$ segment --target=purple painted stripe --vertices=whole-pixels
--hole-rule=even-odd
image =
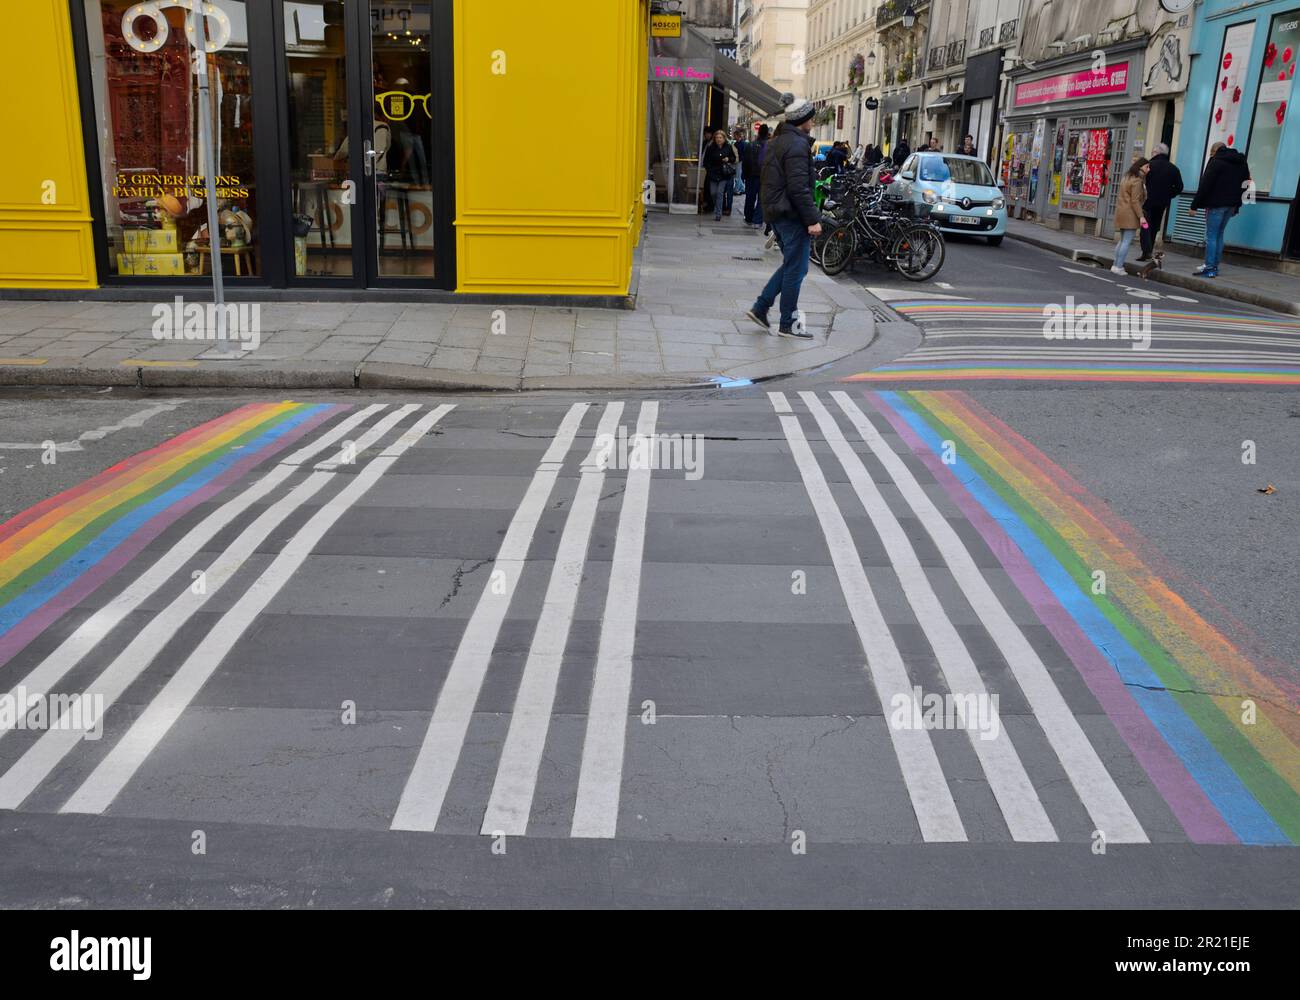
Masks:
[[[1041,620],[1065,652],[1193,842],[1207,844],[1236,844],[1241,842],[1122,683],[1123,681],[1035,572],[1012,539],[897,413],[875,392],[864,393],[870,405],[883,416],[928,468],[982,537]]]
[[[240,460],[225,472],[151,520],[56,596],[30,614],[0,638],[0,668],[5,665],[50,625],[129,563],[138,553],[188,511],[219,493],[254,468],[285,449],[339,413],[351,409],[351,404],[334,404],[277,438],[271,445]]]

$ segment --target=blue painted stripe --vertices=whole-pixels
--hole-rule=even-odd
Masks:
[[[1300,367],[1229,367],[1204,364],[1170,363],[1134,363],[1130,364],[1110,363],[1081,364],[1077,362],[1054,362],[1049,358],[1039,361],[980,361],[977,357],[962,361],[919,363],[893,363],[876,368],[871,371],[904,370],[993,369],[1045,369],[1087,372],[1101,370],[1142,370],[1225,374],[1236,373],[1270,373],[1300,374]]]
[[[331,405],[318,404],[296,413],[238,449],[231,451],[185,480],[115,522],[66,561],[0,609],[0,635],[5,634],[32,612],[54,597],[108,555],[121,543],[152,518],[203,487],[235,464],[264,449]]]
[[[1111,661],[1138,703],[1243,843],[1289,845],[1291,841],[1168,691],[1150,689],[1165,686],[1145,660],[1081,590],[1063,566],[1012,508],[973,469],[958,459],[950,468],[954,475],[1011,538],[1051,592],[1107,660]],[[943,443],[936,432],[894,392],[882,392],[878,395],[905,421],[937,456],[943,453]]]

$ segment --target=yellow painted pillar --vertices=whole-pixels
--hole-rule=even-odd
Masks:
[[[26,0],[19,15],[0,34],[0,135],[4,150],[0,151],[0,288],[92,288],[97,286],[75,64],[67,0]]]
[[[648,8],[646,0],[573,0],[563,5],[543,5],[531,0],[455,0],[456,148],[456,213],[459,292],[503,294],[626,295],[630,284],[633,249],[639,237],[642,217],[641,184],[644,162]]]

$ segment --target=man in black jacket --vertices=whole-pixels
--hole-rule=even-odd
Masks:
[[[1161,229],[1172,200],[1183,191],[1184,185],[1180,169],[1169,159],[1169,147],[1161,142],[1154,147],[1146,179],[1147,196],[1143,206],[1143,212],[1148,226],[1140,231],[1142,255],[1137,260],[1143,262],[1151,260],[1154,249],[1155,239]]]
[[[800,289],[808,270],[812,236],[819,236],[822,230],[812,191],[813,166],[811,129],[815,108],[809,101],[798,101],[789,105],[782,122],[765,151],[761,176],[761,202],[764,216],[779,236],[784,259],[747,314],[758,325],[770,331],[768,312],[780,296],[779,335],[801,339],[812,339],[803,324],[795,322]]]
[[[745,223],[756,228],[763,224],[760,200],[761,172],[761,162],[764,149],[769,140],[770,133],[767,124],[762,124],[759,128],[756,140],[746,143],[744,151],[741,155],[742,176],[746,187],[744,210]]]
[[[1193,272],[1200,276],[1210,278],[1217,277],[1223,250],[1225,229],[1229,221],[1239,210],[1251,177],[1248,163],[1244,154],[1217,141],[1211,148],[1211,155],[1202,175],[1190,211],[1192,215],[1204,207],[1206,211],[1206,261]]]
[[[905,137],[899,140],[899,142],[893,151],[891,158],[895,168],[901,168],[903,164],[911,153],[910,147]]]

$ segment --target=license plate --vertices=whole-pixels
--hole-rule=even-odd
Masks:
[[[980,219],[976,217],[962,216],[950,216],[949,222],[962,225],[980,225]]]

